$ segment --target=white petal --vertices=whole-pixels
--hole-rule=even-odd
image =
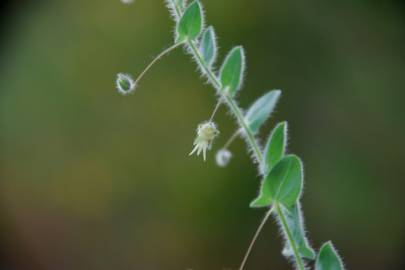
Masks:
[[[193,155],[197,150],[198,149],[198,145],[195,145],[195,146],[191,152],[190,152],[189,156]]]
[[[206,160],[206,153],[207,147],[204,147],[203,150],[203,158],[205,162]]]
[[[199,156],[203,148],[204,147],[199,144],[198,147],[197,156]]]

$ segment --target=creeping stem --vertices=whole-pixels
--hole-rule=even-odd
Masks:
[[[275,206],[277,214],[280,218],[281,224],[286,234],[287,238],[288,241],[292,248],[297,265],[298,269],[301,270],[305,270],[305,267],[302,259],[298,251],[298,249],[291,232],[286,221],[284,214],[281,209],[279,204],[276,201]]]

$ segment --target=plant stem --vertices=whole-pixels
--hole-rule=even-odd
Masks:
[[[211,69],[205,62],[203,58],[194,41],[190,40],[186,42],[190,49],[194,57],[207,76],[212,85],[213,85],[222,99],[223,97],[230,109],[236,118],[240,126],[243,130],[246,135],[247,141],[253,151],[257,161],[260,167],[263,160],[262,152],[256,140],[252,131],[249,127],[244,118],[244,115],[241,110],[238,106],[233,98],[227,94],[222,93],[222,87],[221,83]],[[175,1],[171,0],[178,18],[180,18],[182,14],[182,10],[180,6]]]
[[[224,98],[230,109],[236,118],[240,126],[243,130],[245,132],[248,143],[251,147],[258,162],[260,164],[262,163],[263,159],[261,150],[256,140],[252,131],[249,127],[244,118],[244,116],[241,110],[238,106],[233,98],[227,94],[223,94],[221,90],[222,87],[220,82],[211,69],[206,64],[201,55],[197,47],[194,42],[189,40],[187,43],[189,46],[193,55],[198,63],[202,68],[206,74],[210,82],[213,84],[217,91],[221,96],[221,98]]]
[[[257,160],[258,164],[259,162],[259,167],[262,166],[263,159],[262,152],[256,140],[252,131],[246,122],[244,116],[242,112],[239,108],[234,100],[227,94],[225,94],[225,97],[228,104],[232,112],[233,112],[237,119],[246,136],[248,143],[253,151]]]
[[[287,236],[288,241],[290,244],[292,248],[297,266],[299,270],[305,270],[304,262],[303,261],[298,251],[297,245],[296,244],[292,236],[292,234],[290,230],[286,221],[286,219],[278,203],[275,203],[275,206],[277,214],[279,217],[284,230]]]
[[[243,270],[249,256],[255,243],[263,228],[267,221],[271,215],[274,209],[274,206],[269,209],[259,226],[251,242],[240,266],[239,270]]]
[[[164,56],[175,49],[182,45],[184,43],[176,43],[162,52],[152,60],[148,66],[143,70],[137,78],[135,82],[135,84],[136,86],[139,82],[144,76],[151,68],[152,66]]]
[[[222,98],[220,98],[217,103],[212,113],[210,118],[210,122],[213,121],[214,118],[222,103]]]
[[[236,130],[224,145],[222,148],[225,149],[229,148],[232,143],[240,134],[240,129],[237,130],[237,132]]]
[[[174,6],[174,11],[176,12],[177,18],[179,18],[180,20],[183,11],[182,10],[182,9],[178,4],[176,1],[172,0],[169,1],[171,1],[173,6]]]
[[[263,160],[262,152],[255,138],[254,134],[246,122],[242,111],[238,106],[234,99],[225,92],[227,91],[223,91],[221,83],[213,71],[205,62],[195,42],[191,40],[187,40],[186,43],[190,49],[191,52],[197,62],[203,70],[211,84],[214,86],[221,99],[224,99],[232,113],[236,118],[240,127],[240,129],[232,136],[231,141],[243,131],[246,136],[247,142],[253,151],[256,158],[260,166],[262,166]],[[240,270],[242,270],[251,251],[260,233],[271,214],[274,209],[276,210],[293,251],[297,266],[299,270],[305,270],[305,265],[298,251],[297,246],[287,223],[284,215],[279,205],[276,203],[267,213],[256,232],[241,265]],[[181,18],[183,10],[176,1],[171,0],[174,10],[178,18]]]

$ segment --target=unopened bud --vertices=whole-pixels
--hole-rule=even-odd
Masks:
[[[117,73],[116,86],[118,92],[123,95],[127,95],[135,91],[135,87],[136,87],[135,83],[131,76],[127,74],[119,73],[118,75]]]
[[[226,167],[229,163],[232,157],[232,153],[228,150],[226,149],[222,149],[218,151],[216,155],[216,162],[219,167]]]

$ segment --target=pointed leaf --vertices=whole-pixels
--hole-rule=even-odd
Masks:
[[[317,258],[315,266],[315,270],[344,270],[344,267],[341,259],[331,242],[327,242],[322,246]]]
[[[227,90],[233,97],[241,87],[242,85],[245,68],[245,55],[244,51],[242,47],[238,46],[238,47],[233,48],[227,56],[221,68],[220,73],[220,78],[223,90]]]
[[[309,244],[305,234],[304,222],[300,203],[298,203],[293,206],[288,208],[284,207],[281,208],[284,215],[286,219],[287,225],[291,232],[301,257],[304,258],[314,260],[316,255],[314,251]],[[283,250],[283,255],[287,257],[294,257],[293,251],[290,245],[287,241]]]
[[[191,40],[196,39],[201,33],[203,29],[203,14],[201,5],[198,0],[196,0],[189,5],[186,9],[183,15],[180,19],[177,25],[177,35],[176,42],[182,42],[188,39]]]
[[[284,157],[286,149],[287,143],[287,122],[282,122],[277,125],[273,130],[270,135],[265,148],[264,153],[265,161],[264,159],[263,169],[264,175],[267,175],[277,162],[278,162]]]
[[[261,189],[258,198],[253,201],[250,206],[253,207],[266,207],[275,202],[279,203],[287,207],[291,207],[297,202],[300,197],[303,185],[303,172],[301,159],[294,155],[288,155],[279,161],[266,177],[262,183]]]
[[[204,60],[209,66],[213,65],[216,59],[217,54],[217,50],[216,37],[214,29],[211,25],[210,27],[206,29],[202,36],[202,38],[199,49],[201,54],[202,55]]]
[[[252,105],[247,112],[245,117],[246,121],[249,125],[253,133],[257,133],[266,120],[268,119],[274,110],[277,103],[281,95],[281,90],[273,90],[261,97],[256,101]]]

